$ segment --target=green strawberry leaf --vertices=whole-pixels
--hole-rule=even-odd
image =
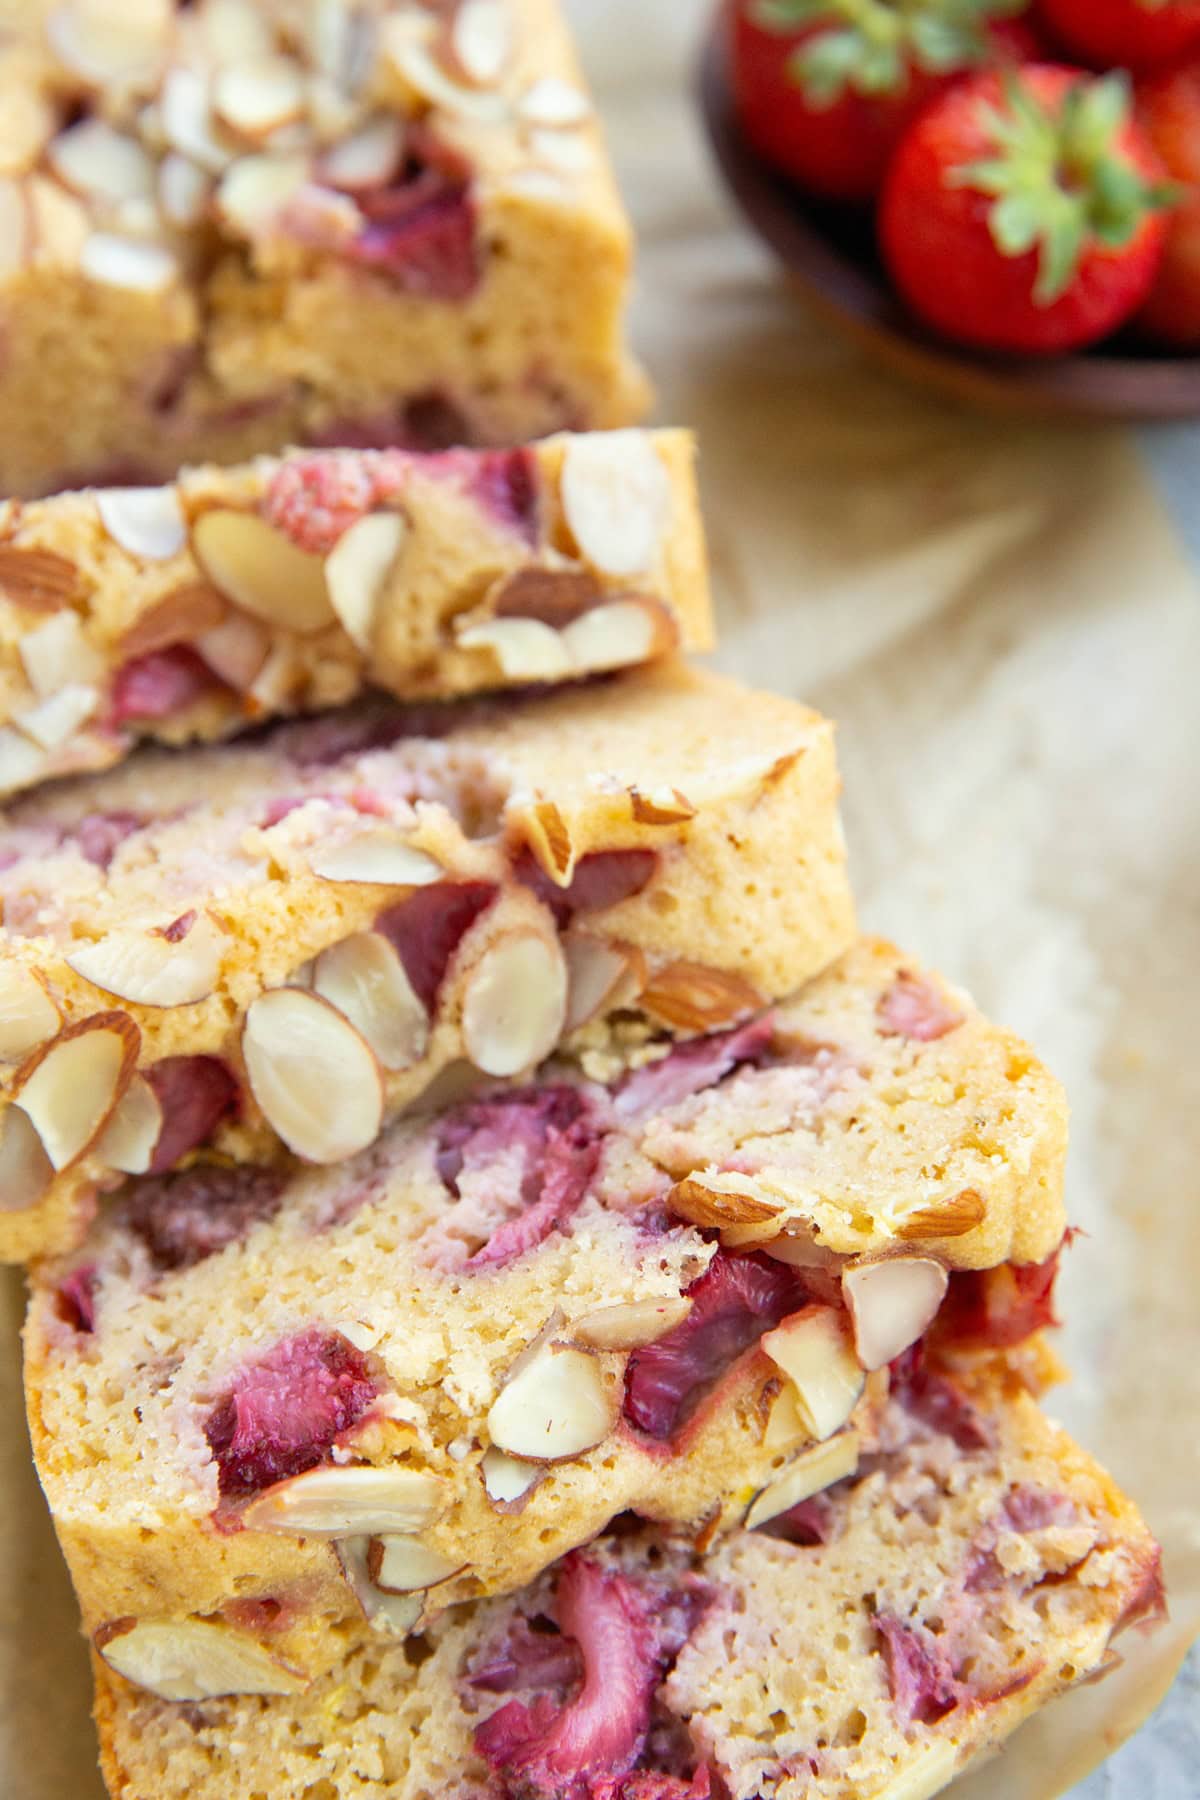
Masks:
[[[811,32],[789,59],[789,71],[811,105],[828,108],[848,92],[871,95],[904,93],[910,83],[912,69],[937,75],[978,67],[990,58],[989,27],[993,22],[1024,13],[1031,0],[750,0],[750,19],[763,29],[783,35]]]

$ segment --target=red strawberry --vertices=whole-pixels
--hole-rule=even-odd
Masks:
[[[1158,340],[1181,348],[1200,349],[1200,60],[1153,79],[1138,88],[1138,117],[1169,173],[1181,187],[1182,201],[1169,223],[1165,255],[1148,302],[1140,314],[1140,323]]]
[[[732,0],[731,25],[734,98],[745,137],[761,157],[808,189],[833,198],[868,201],[877,193],[889,158],[902,133],[922,106],[945,90],[962,73],[1000,59],[1021,59],[1037,54],[1036,38],[1014,15],[1024,12],[1030,0],[915,0],[901,9],[883,0]]]
[[[928,109],[911,127],[891,164],[881,199],[879,226],[882,251],[894,281],[913,310],[943,335],[980,348],[1028,354],[1063,352],[1097,342],[1129,319],[1147,297],[1161,261],[1166,230],[1161,164],[1133,119],[1128,84],[1120,75],[1096,79],[1064,66],[1029,65],[1006,76],[988,72],[963,82]]]
[[[1200,0],[1040,0],[1040,13],[1046,26],[1076,58],[1099,68],[1121,66],[1138,71],[1159,67],[1178,60],[1200,45]]]

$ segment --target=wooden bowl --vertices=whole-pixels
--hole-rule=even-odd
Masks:
[[[1200,357],[1173,356],[1118,343],[1088,353],[1044,359],[991,356],[951,345],[922,328],[894,295],[876,252],[872,221],[864,211],[807,197],[767,167],[743,141],[734,110],[724,31],[719,19],[705,47],[699,86],[704,119],[719,167],[746,220],[781,259],[795,285],[847,334],[898,370],[952,396],[994,409],[1030,414],[1136,420],[1200,418]]]

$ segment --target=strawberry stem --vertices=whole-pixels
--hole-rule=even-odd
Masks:
[[[751,0],[751,18],[762,28],[782,34],[809,33],[792,54],[788,69],[810,105],[819,109],[834,105],[849,89],[861,95],[895,94],[907,88],[912,67],[933,75],[981,66],[989,57],[988,28],[997,19],[1012,17],[1026,10],[1029,0]]]

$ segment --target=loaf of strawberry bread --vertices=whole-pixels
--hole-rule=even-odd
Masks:
[[[109,775],[60,784],[9,809],[0,864],[0,1258],[23,1260],[78,1240],[99,1193],[129,1173],[164,1174],[201,1151],[225,1161],[266,1163],[288,1153],[325,1165],[370,1146],[386,1118],[419,1100],[432,1105],[434,1079],[463,1059],[493,1077],[532,1069],[568,1034],[614,1012],[687,1034],[735,1023],[824,968],[854,940],[831,726],[809,710],[670,663],[557,695],[409,711],[389,704],[277,727],[257,740],[188,754],[145,749]]]
[[[949,1349],[1016,1345],[1049,1321],[1059,1242],[1065,1116],[1060,1088],[1018,1041],[891,947],[865,941],[795,999],[743,1025],[676,1046],[644,1035],[547,1066],[532,1084],[479,1085],[435,1114],[400,1122],[355,1162],[315,1172],[212,1166],[129,1184],[72,1257],[37,1268],[26,1339],[28,1413],[40,1474],[94,1642],[134,1679],[143,1649],[183,1623],[219,1622],[248,1660],[229,1664],[254,1682],[277,1660],[287,1683],[327,1668],[356,1635],[419,1630],[451,1601],[518,1587],[625,1510],[685,1526],[707,1540],[745,1518],[766,1519],[852,1469],[887,1386],[887,1367],[923,1337]],[[753,1242],[723,1245],[706,1208]]]
[[[1105,1671],[1117,1632],[1158,1615],[1162,1592],[1157,1548],[1136,1510],[1094,1463],[1042,1415],[1011,1369],[987,1364],[897,1382],[878,1419],[870,1462],[756,1530],[740,1529],[702,1555],[686,1540],[641,1523],[579,1548],[522,1593],[450,1613],[409,1643],[365,1642],[310,1687],[263,1657],[258,1697],[214,1698],[242,1657],[233,1627],[213,1620],[143,1640],[135,1655],[136,1629],[111,1637],[95,1659],[102,1765],[114,1800],[424,1800],[433,1795],[469,1800],[821,1800],[925,1800],[1002,1742],[1022,1720],[1065,1689]],[[156,1678],[157,1696],[128,1683],[121,1664]]]
[[[630,431],[564,437],[508,452],[321,451],[231,469],[196,468],[169,487],[91,490],[34,502],[0,501],[0,797],[52,776],[107,768],[145,738],[175,743],[222,738],[273,717],[341,705],[372,684],[405,699],[432,699],[515,685],[559,683],[652,660],[678,647],[705,650],[711,643],[707,573],[689,435]]]
[[[465,0],[453,6],[398,0],[120,0],[47,0],[15,9],[0,36],[0,287],[6,331],[0,374],[0,492],[35,495],[86,482],[168,480],[185,461],[231,462],[296,443],[404,445],[511,444],[558,430],[636,423],[649,396],[622,338],[632,239],[557,0]]]

